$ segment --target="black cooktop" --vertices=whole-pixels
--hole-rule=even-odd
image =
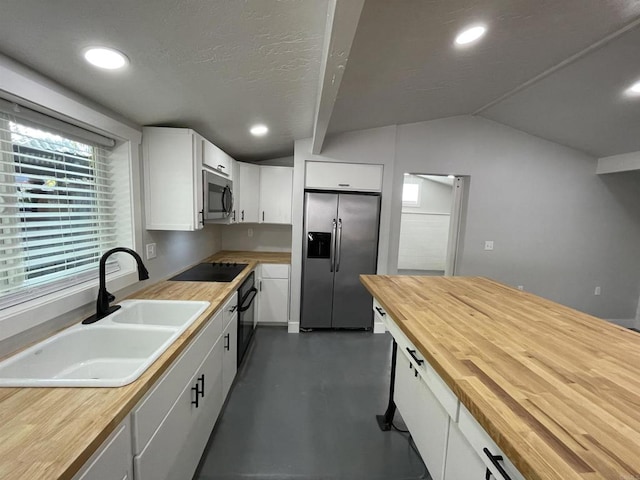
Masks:
[[[211,282],[231,282],[248,264],[230,263],[201,263],[169,279],[171,281],[188,281]]]

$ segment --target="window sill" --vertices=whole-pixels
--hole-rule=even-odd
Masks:
[[[69,288],[65,290],[53,293],[6,309],[0,312],[0,341],[4,340],[59,317],[81,307],[94,304],[97,298],[98,280],[96,279]],[[139,281],[135,268],[125,268],[107,276],[107,284],[109,291],[115,292],[134,284]]]

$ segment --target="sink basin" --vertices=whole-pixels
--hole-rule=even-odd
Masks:
[[[133,300],[122,302],[123,308],[92,325],[78,324],[24,350],[0,363],[0,387],[116,387],[128,384],[137,379],[184,331],[209,306],[209,302],[185,302]]]
[[[112,323],[179,327],[190,324],[204,311],[210,302],[186,301],[140,300],[127,300],[119,303],[123,307],[107,317]]]

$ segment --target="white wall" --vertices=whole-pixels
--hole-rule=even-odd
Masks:
[[[291,225],[246,224],[237,224],[235,225],[226,225],[221,227],[221,250],[228,250],[263,251],[286,252],[291,252],[292,229]],[[249,228],[253,231],[253,236],[249,238],[248,233]]]
[[[640,286],[640,177],[629,174],[596,175],[596,159],[580,152],[521,132],[483,118],[464,116],[398,126],[393,198],[393,211],[400,211],[403,171],[470,175],[469,196],[458,273],[462,275],[484,275],[512,285],[524,285],[526,290],[600,317],[612,319],[629,319],[635,316]],[[395,264],[398,243],[399,215],[392,215],[389,259],[391,265]],[[494,240],[495,251],[483,251],[484,240]],[[594,286],[602,286],[602,296],[594,296]]]
[[[383,274],[387,272],[389,245],[391,194],[396,134],[396,126],[389,126],[338,135],[327,139],[321,155],[311,154],[311,138],[295,141],[294,158],[294,178],[292,216],[292,259],[291,282],[291,302],[289,331],[297,331],[300,317],[301,275],[302,269],[302,245],[305,161],[314,161],[377,164],[383,165],[383,176],[378,263],[378,273]]]

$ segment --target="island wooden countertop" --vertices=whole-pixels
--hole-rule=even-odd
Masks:
[[[259,263],[289,263],[291,254],[267,252],[235,252],[227,251],[218,253],[204,261],[233,261],[249,264],[232,282],[226,283],[163,281],[135,293],[127,298],[181,300],[204,300],[212,303],[208,308],[153,364],[141,377],[131,384],[117,388],[0,388],[0,480],[70,480],[185,348],[212,316],[237,289],[242,282]]]
[[[527,479],[587,479],[640,480],[640,334],[544,299],[485,278],[457,277],[361,276],[362,282],[504,452]]]

